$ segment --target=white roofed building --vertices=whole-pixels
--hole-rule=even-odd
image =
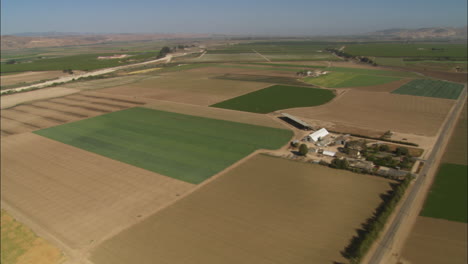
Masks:
[[[321,128],[323,129],[318,130],[313,133],[312,133],[308,136],[310,141],[316,142],[328,135],[329,135],[329,133],[325,128]]]

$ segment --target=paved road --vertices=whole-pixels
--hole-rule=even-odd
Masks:
[[[420,195],[420,190],[428,178],[426,175],[431,168],[438,165],[438,161],[436,157],[439,151],[443,150],[443,146],[447,143],[446,139],[451,129],[456,123],[461,109],[466,101],[467,87],[466,85],[450,114],[447,118],[439,134],[439,136],[429,156],[425,162],[425,165],[417,177],[413,186],[409,194],[403,203],[395,218],[387,231],[384,235],[378,247],[368,263],[371,264],[381,264],[384,256],[387,250],[391,250],[395,236],[401,225],[413,208],[415,198]]]

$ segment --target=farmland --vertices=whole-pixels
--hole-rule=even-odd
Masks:
[[[412,44],[392,43],[370,43],[368,44],[361,44],[347,45],[344,52],[357,56],[393,57],[408,57],[429,58],[446,57],[452,59],[467,59],[467,44],[445,44],[437,43],[433,44],[425,43]]]
[[[260,155],[256,155],[198,190],[183,198],[171,206],[151,216],[100,245],[91,255],[91,259],[95,264],[152,263],[159,262],[176,264],[189,263],[224,264],[237,263],[252,263],[263,264],[288,263],[293,264],[346,262],[340,253],[347,245],[363,221],[369,217],[381,201],[379,195],[390,190],[389,180],[334,170],[321,166],[302,163]]]
[[[194,185],[132,166],[31,133],[2,137],[1,159],[2,191],[2,201],[18,211],[27,219],[44,230],[69,248],[80,249],[96,242],[136,222],[142,217],[152,214],[161,207],[173,201],[194,187]]]
[[[268,42],[262,41],[257,42],[243,43],[232,45],[218,47],[214,49],[209,49],[207,55],[219,55],[224,56],[234,54],[239,54],[254,53],[263,61],[267,60],[278,61],[303,61],[326,60],[340,60],[329,53],[325,52],[325,49],[332,43],[319,43],[311,41],[272,41]],[[264,57],[258,55],[257,52],[264,56]]]
[[[256,150],[261,148],[274,149],[281,147],[292,137],[292,131],[277,129],[192,116],[160,111],[144,108],[134,108],[34,132],[40,135],[117,160],[142,168],[188,182],[197,184],[210,177]]]
[[[437,264],[444,263],[463,264],[467,263],[467,252],[468,244],[466,236],[468,224],[427,217],[418,217],[413,229],[407,241],[402,255],[404,259],[411,263],[416,263]]]
[[[104,96],[90,92],[68,95],[70,93],[76,93],[78,90],[62,88],[50,88],[37,91],[28,96],[23,96],[26,94],[18,94],[5,97],[2,97],[2,106],[13,106],[7,109],[3,109],[1,115],[1,130],[2,136],[9,136],[55,126],[79,120],[85,118],[91,117],[143,104],[141,101],[118,99],[111,96]],[[45,100],[47,97],[58,97]]]
[[[304,80],[307,82],[312,84],[330,88],[356,87],[367,86],[371,86],[384,84],[399,80],[399,78],[385,76],[365,75],[358,75],[350,73],[336,72],[324,75],[317,77],[306,77]]]
[[[468,208],[467,197],[467,190],[468,182],[467,171],[468,169],[466,165],[443,163],[440,168],[425,204],[422,212],[421,213],[422,216],[432,217],[461,222],[468,223],[468,217],[467,212]]]
[[[317,120],[319,125],[325,126],[332,130],[345,132],[351,129],[356,129],[371,131],[378,131],[381,136],[383,132],[390,130],[403,133],[431,136],[435,136],[439,128],[453,104],[452,100],[425,97],[407,96],[382,92],[374,92],[352,89],[341,95],[329,103],[321,106],[296,108],[286,110],[287,113],[310,120]],[[398,122],[391,122],[388,120],[398,120]]]
[[[1,212],[1,263],[6,264],[28,263],[43,264],[61,264],[65,259],[60,250],[51,245],[50,243],[39,237],[31,230],[19,222],[2,209]]]
[[[105,60],[99,60],[97,56],[111,56],[115,53],[89,54],[76,55],[51,58],[37,59],[32,61],[13,64],[2,63],[1,68],[1,73],[21,72],[30,71],[53,71],[69,69],[76,70],[81,70],[85,71],[98,69],[119,66],[127,64],[150,59],[156,57],[159,52],[153,52],[128,54],[135,56],[129,57],[132,61],[128,59],[123,60],[119,59]]]
[[[468,124],[467,115],[468,117],[467,108],[467,104],[465,103],[464,107],[461,113],[458,121],[454,131],[447,146],[445,153],[444,152],[443,162],[464,165],[468,165],[468,150],[467,152],[468,145],[467,141],[468,141],[467,137],[468,131]]]
[[[240,82],[229,80],[224,80],[211,78],[219,74],[209,73],[204,73],[210,69],[201,68],[186,71],[165,73],[160,75],[152,76],[130,84],[118,85],[104,89],[99,90],[99,92],[115,95],[116,94],[126,96],[135,96],[153,99],[200,105],[209,105],[266,87],[269,84],[257,82]],[[224,68],[219,69],[224,72]]]
[[[464,85],[437,80],[422,79],[418,79],[410,82],[393,91],[393,93],[398,94],[411,95],[431,97],[451,99],[457,99],[463,89]]]
[[[214,107],[224,108],[250,112],[259,113],[267,113],[282,109],[297,107],[312,106],[324,104],[334,98],[334,95],[332,91],[328,90],[313,88],[299,87],[293,86],[275,85],[264,89],[244,95],[222,102],[212,105]]]

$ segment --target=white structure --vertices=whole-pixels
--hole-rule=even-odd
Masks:
[[[333,157],[336,155],[336,152],[330,151],[325,150],[324,152],[323,150],[323,155],[324,155],[328,156]]]
[[[312,133],[308,136],[310,141],[316,142],[320,139],[323,138],[329,134],[329,132],[324,128],[321,129]]]

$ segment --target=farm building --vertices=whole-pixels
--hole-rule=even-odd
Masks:
[[[333,141],[333,139],[328,137],[324,137],[326,138],[322,138],[317,142],[315,144],[320,147],[324,147],[330,145]]]
[[[336,155],[336,152],[330,151],[325,150],[324,152],[323,150],[323,155],[333,157]]]
[[[349,137],[349,135],[342,135],[336,138],[335,139],[335,144],[338,145],[345,145]]]
[[[309,141],[316,142],[328,135],[329,135],[329,133],[325,128],[321,128],[323,129],[318,130],[313,133],[312,133],[307,137],[309,137]]]
[[[305,122],[293,116],[286,113],[281,113],[282,117],[279,118],[281,119],[296,127],[300,129],[307,130],[312,130],[313,128],[312,126]]]

